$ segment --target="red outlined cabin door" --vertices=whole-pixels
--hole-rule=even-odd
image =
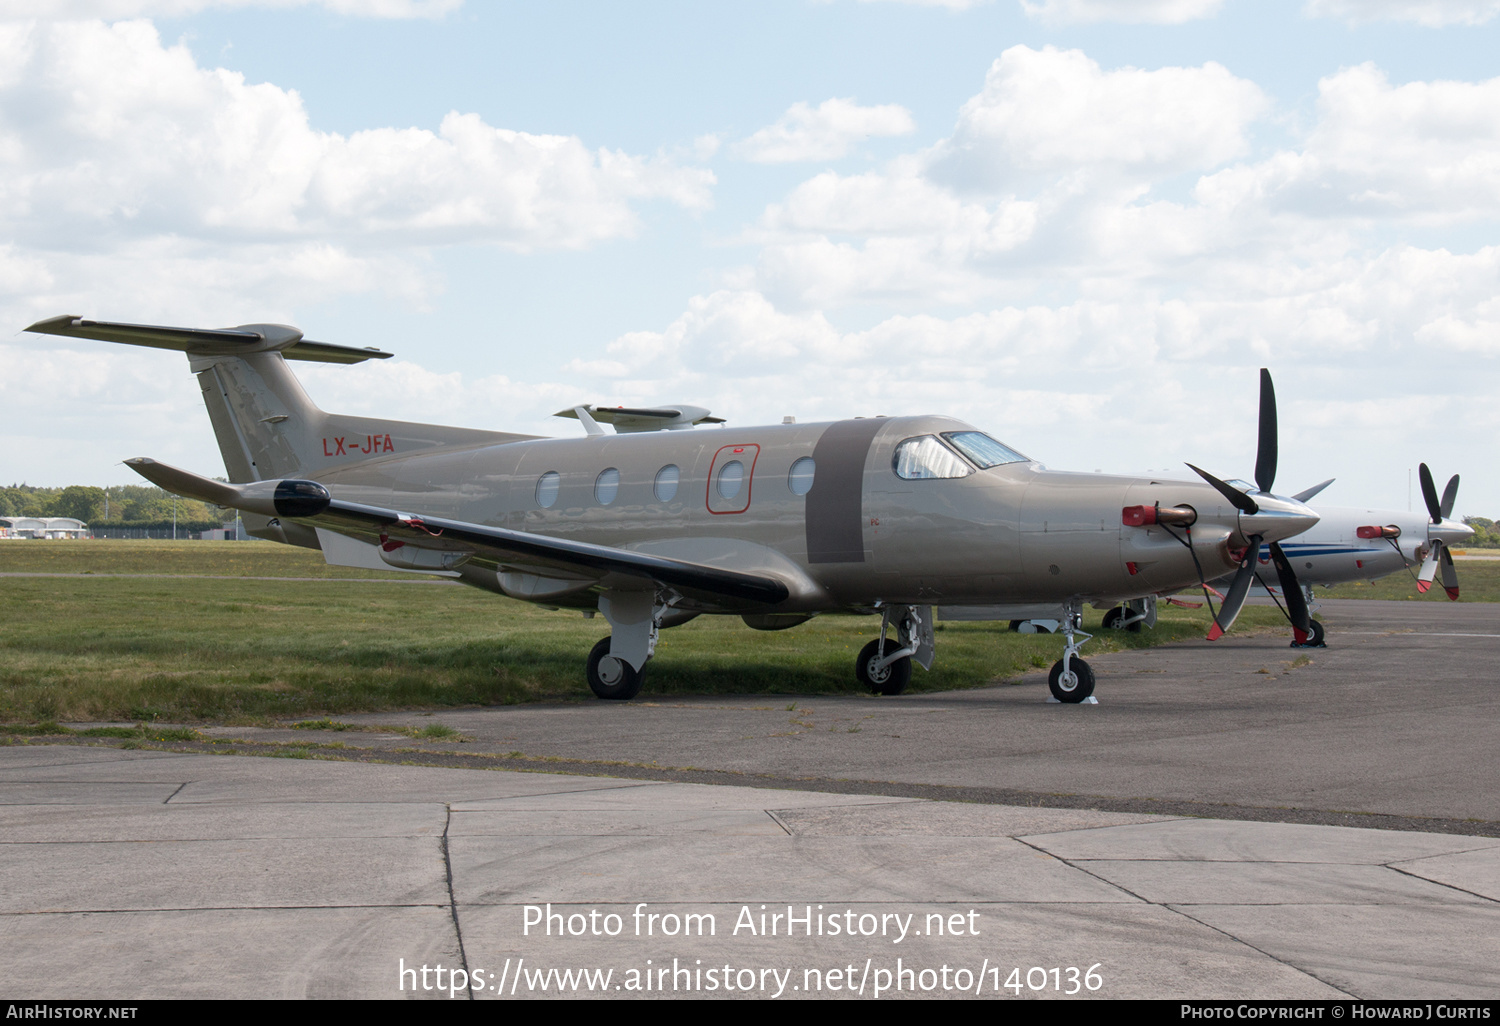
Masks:
[[[709,512],[716,515],[744,513],[750,506],[755,463],[760,449],[759,444],[747,444],[721,446],[714,456],[707,482],[706,506]]]

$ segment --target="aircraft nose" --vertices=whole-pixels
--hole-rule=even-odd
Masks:
[[[1259,508],[1256,514],[1240,514],[1240,532],[1247,537],[1258,535],[1267,543],[1291,538],[1312,528],[1321,519],[1314,510],[1297,500],[1260,494],[1256,494],[1255,501]]]

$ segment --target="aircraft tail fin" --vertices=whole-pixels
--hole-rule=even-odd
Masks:
[[[534,436],[326,413],[314,404],[287,365],[288,359],[345,364],[388,358],[393,354],[370,348],[360,349],[305,340],[299,330],[288,325],[252,324],[226,329],[202,329],[92,321],[68,315],[40,321],[25,330],[185,352],[198,380],[230,481],[239,483],[293,477],[315,477],[359,461],[441,447],[490,444],[518,440]]]

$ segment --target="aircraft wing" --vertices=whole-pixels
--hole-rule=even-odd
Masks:
[[[214,481],[144,457],[127,460],[126,465],[165,489],[190,498],[357,535],[384,535],[390,540],[440,552],[469,552],[546,577],[550,569],[565,577],[602,578],[612,574],[641,579],[704,596],[774,606],[790,597],[789,585],[775,577],[727,569],[608,546],[459,521],[415,515],[401,511],[335,499],[318,482],[286,480],[237,485]]]
[[[550,568],[564,571],[567,576],[576,576],[580,570],[599,576],[614,574],[651,580],[672,587],[725,598],[770,605],[784,601],[791,594],[786,584],[774,578],[579,541],[438,518],[416,516],[388,509],[332,499],[324,512],[304,520],[310,525],[377,530],[390,538],[421,546],[471,550],[506,563],[523,565],[528,571],[545,575]]]

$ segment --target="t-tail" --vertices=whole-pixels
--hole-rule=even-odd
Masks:
[[[326,473],[356,462],[450,446],[476,446],[518,440],[534,436],[326,413],[314,404],[286,363],[287,359],[352,365],[393,355],[374,348],[356,348],[306,340],[297,328],[275,324],[249,324],[226,329],[198,329],[94,321],[72,316],[60,316],[32,324],[27,331],[186,352],[192,373],[197,377],[230,482],[245,483],[292,478],[318,479]]]

